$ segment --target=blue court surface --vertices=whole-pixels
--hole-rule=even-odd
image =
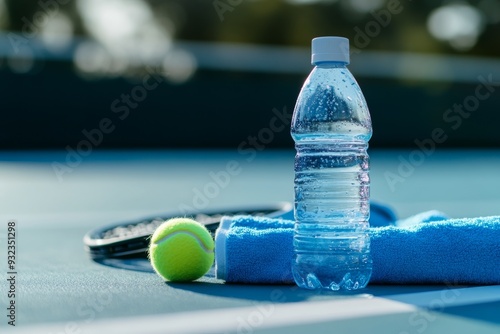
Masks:
[[[190,208],[202,210],[242,206],[255,206],[284,201],[293,201],[293,167],[294,151],[255,150],[254,155],[235,151],[99,151],[77,158],[68,156],[67,152],[0,152],[0,237],[2,278],[0,287],[1,333],[359,333],[429,334],[434,333],[500,333],[500,286],[465,286],[449,282],[438,285],[373,285],[354,293],[317,292],[300,289],[292,285],[260,285],[226,284],[213,277],[213,271],[194,283],[165,283],[145,265],[133,264],[128,268],[96,263],[85,253],[82,240],[86,232],[101,225]],[[417,148],[406,150],[371,150],[371,199],[391,206],[401,219],[431,209],[440,210],[455,218],[500,215],[500,150],[438,150],[422,152]],[[9,221],[16,222],[16,272],[14,286],[7,281],[9,271],[6,253]],[[9,326],[9,300],[15,300],[15,327]],[[13,287],[17,296],[10,299],[6,296]],[[230,175],[222,181],[217,175]]]

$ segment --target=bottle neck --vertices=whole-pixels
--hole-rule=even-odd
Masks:
[[[347,65],[348,64],[344,62],[330,61],[320,61],[322,62],[317,62],[312,65],[314,65],[319,68],[345,68]]]

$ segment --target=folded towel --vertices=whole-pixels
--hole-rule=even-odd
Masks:
[[[500,284],[500,217],[490,217],[463,219],[448,219],[442,212],[430,211],[405,220],[392,222],[399,225],[394,225],[388,220],[388,226],[370,228],[371,250],[373,261],[373,272],[370,283],[395,284]],[[224,217],[216,234],[216,275],[227,282],[250,283],[294,283],[290,267],[293,254],[293,221],[266,217],[237,216],[235,217]]]
[[[265,217],[243,216],[223,217],[215,236],[216,270],[216,277],[227,282],[244,283],[294,283],[291,271],[291,261],[293,253],[293,221]]]
[[[293,233],[293,210],[285,212],[281,212],[271,218],[263,218],[248,216],[223,217],[216,234],[216,265],[217,277],[230,282],[253,283],[293,283],[290,265],[291,261]],[[394,225],[397,219],[393,210],[385,204],[370,202],[370,226],[383,226]]]

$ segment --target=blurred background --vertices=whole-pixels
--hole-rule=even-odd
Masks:
[[[447,138],[439,147],[498,147],[500,143],[500,0],[457,1],[360,0],[0,0],[0,149],[42,149],[81,150],[97,148],[237,148],[242,151],[247,147],[293,148],[289,132],[290,116],[302,84],[310,70],[310,42],[313,37],[328,35],[346,36],[351,42],[351,70],[360,83],[371,111],[374,129],[371,147],[412,147],[432,137],[434,129],[442,129]]]

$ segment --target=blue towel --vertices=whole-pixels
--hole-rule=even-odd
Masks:
[[[388,226],[370,227],[371,251],[373,259],[373,272],[370,283],[393,284],[500,284],[500,216],[464,219],[450,219],[445,215],[437,211],[431,211],[403,220],[386,222]],[[224,217],[216,234],[216,275],[227,282],[242,283],[268,283],[273,284],[294,283],[290,267],[293,254],[293,221],[276,218],[245,216],[235,217]]]
[[[230,282],[253,283],[293,283],[290,269],[292,248],[294,211],[292,210],[280,212],[272,217],[262,218],[250,216],[223,217],[216,234],[216,267],[217,277]],[[370,226],[385,226],[394,225],[397,220],[395,213],[389,206],[371,201],[370,206]],[[263,266],[266,266],[261,271],[255,269]],[[254,253],[261,249],[266,251],[259,253]]]

